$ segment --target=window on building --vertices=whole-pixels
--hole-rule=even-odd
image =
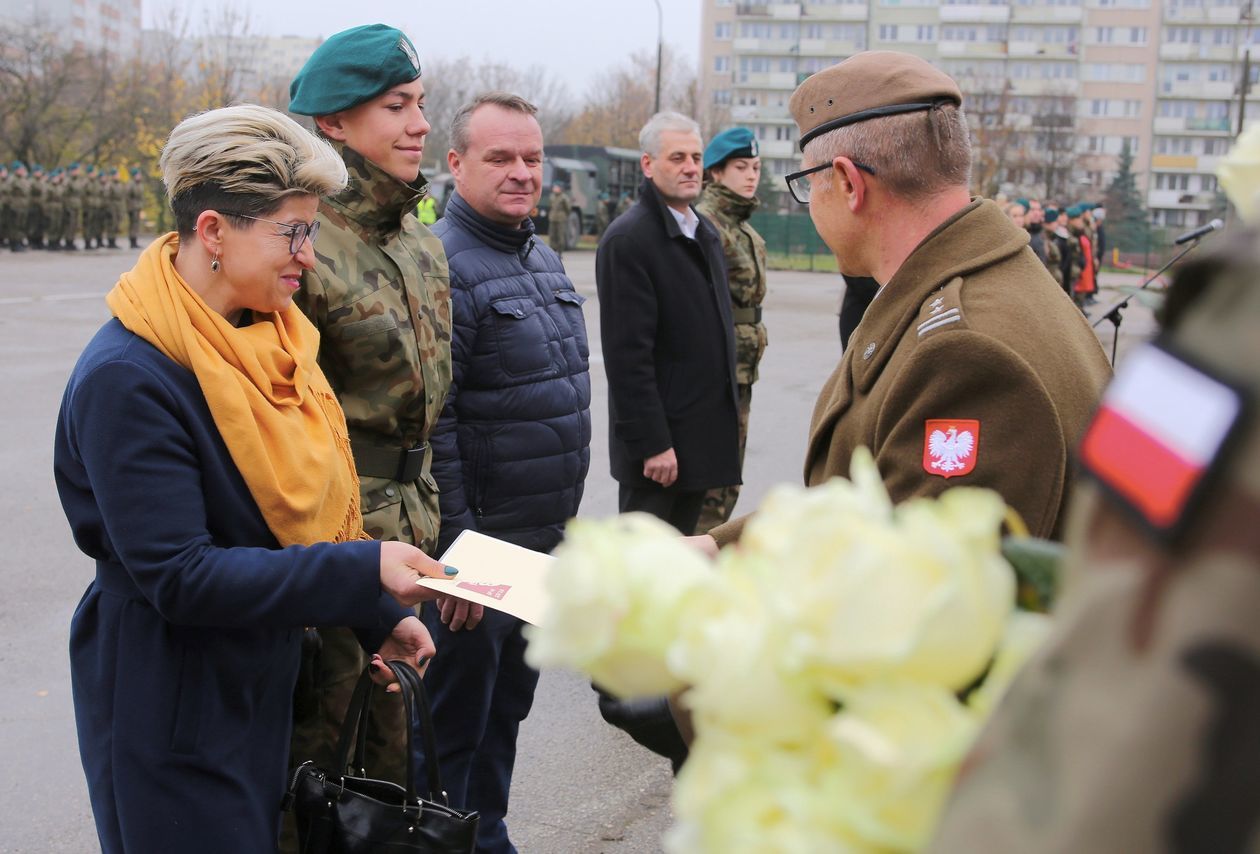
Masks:
[[[730,71],[730,56],[726,55],[719,55],[715,57],[714,64],[714,71],[720,73]]]
[[[713,100],[716,105],[731,105],[731,90],[720,89],[713,92]]]
[[[898,41],[898,25],[892,24],[881,24],[879,27],[879,40],[884,41]]]
[[[731,22],[717,22],[715,25],[715,38],[718,40],[730,40],[732,37],[732,26]]]
[[[794,129],[785,125],[776,126],[775,133],[775,140],[782,141],[791,140],[794,136],[793,131]]]

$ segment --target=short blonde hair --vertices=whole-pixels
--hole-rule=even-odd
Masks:
[[[209,111],[188,117],[173,129],[158,162],[179,233],[192,234],[198,216],[205,210],[221,210],[232,220],[229,211],[250,216],[264,216],[277,210],[290,195],[330,196],[345,188],[348,178],[345,165],[335,150],[289,117],[272,109],[248,103]]]

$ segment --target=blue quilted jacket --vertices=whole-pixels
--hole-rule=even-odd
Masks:
[[[557,255],[534,236],[532,221],[517,229],[495,223],[478,214],[455,192],[433,230],[443,243],[451,269],[453,379],[447,403],[433,436],[433,474],[439,486],[442,518],[438,549],[445,549],[463,529],[476,530],[535,550],[549,551],[560,541],[564,523],[577,513],[589,464],[590,418],[589,348],[582,308],[585,298],[576,292]]]

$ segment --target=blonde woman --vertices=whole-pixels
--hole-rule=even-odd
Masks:
[[[344,417],[316,361],[318,334],[292,302],[303,272],[313,266],[317,200],[345,186],[346,169],[331,148],[282,114],[258,106],[238,106],[196,115],[173,129],[160,163],[178,231],[156,239],[106,297],[113,316],[88,344],[69,380],[56,430],[55,477],[78,546],[96,561],[96,575],[73,615],[70,645],[73,691],[81,754],[102,851],[273,851],[277,838],[302,627],[315,624],[354,625],[366,650],[415,664],[435,651],[430,636],[408,608],[422,598],[419,576],[443,576],[444,569],[411,545],[366,539]]]

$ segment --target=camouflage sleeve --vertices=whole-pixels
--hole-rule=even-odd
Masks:
[[[431,472],[438,485],[441,516],[437,553],[444,551],[463,530],[477,530],[474,512],[464,488],[463,457],[459,441],[459,391],[477,340],[478,322],[476,307],[471,291],[462,285],[453,271],[450,276],[452,319],[451,356],[452,377],[444,408],[430,437],[433,453]]]
[[[302,285],[294,295],[294,302],[318,330],[323,331],[327,312],[327,303],[325,283],[315,268],[304,272],[302,278]]]

